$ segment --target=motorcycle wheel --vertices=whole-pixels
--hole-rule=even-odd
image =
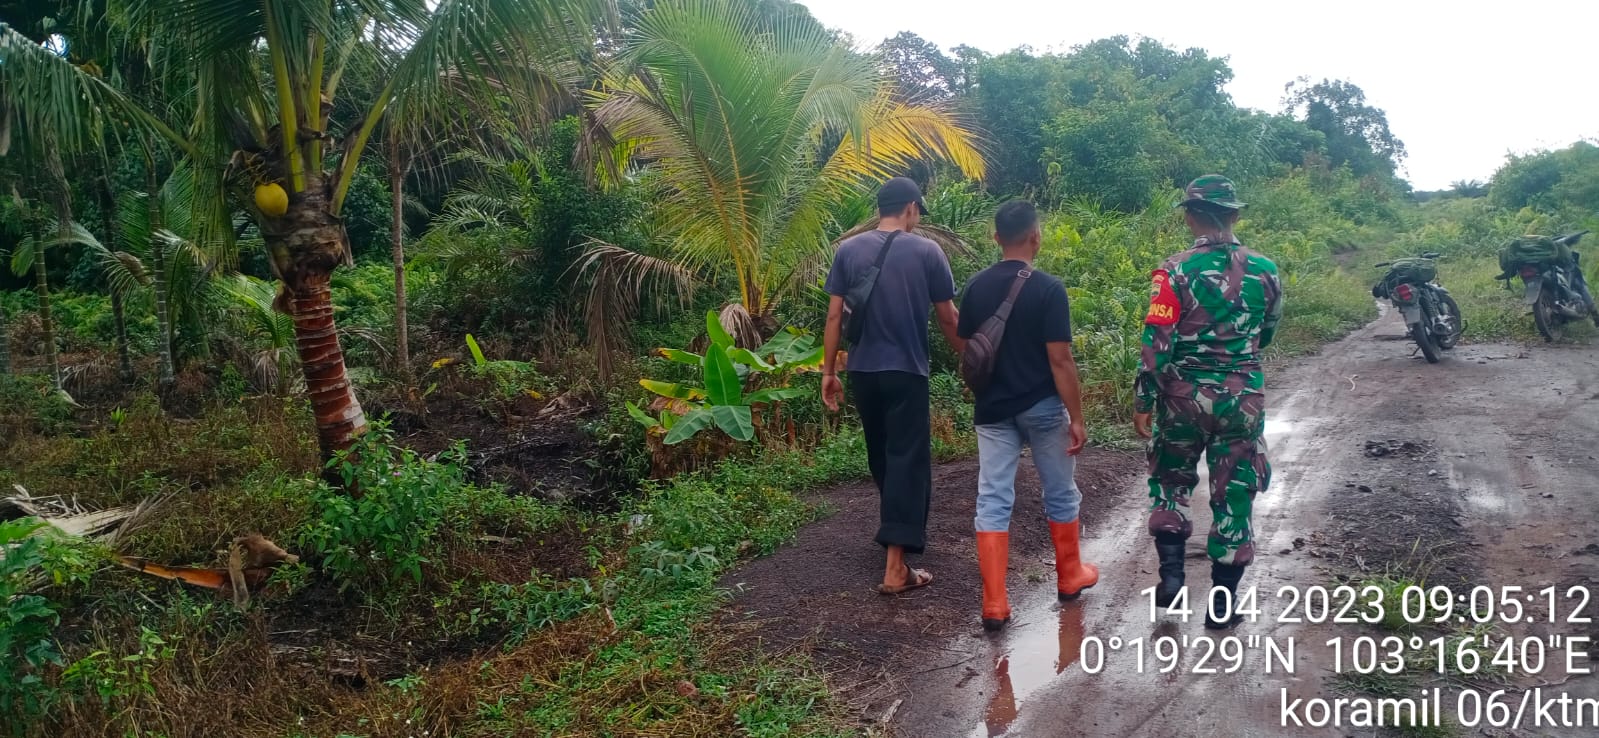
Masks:
[[[1441,357],[1440,350],[1429,330],[1423,324],[1415,324],[1410,327],[1413,338],[1429,364],[1439,363]]]
[[[1533,317],[1538,331],[1547,342],[1553,342],[1559,340],[1563,337],[1564,330],[1563,323],[1558,316],[1558,311],[1547,288],[1532,306]]]
[[[1438,293],[1443,312],[1453,318],[1453,323],[1456,327],[1456,331],[1450,335],[1437,337],[1436,341],[1439,347],[1444,350],[1449,350],[1454,348],[1465,328],[1464,318],[1458,306],[1451,296],[1446,293]]]

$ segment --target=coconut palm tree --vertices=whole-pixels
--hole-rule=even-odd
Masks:
[[[166,228],[162,213],[173,213],[173,226],[187,232],[188,221],[182,210],[192,199],[186,188],[192,185],[187,169],[178,171],[152,199],[146,192],[126,192],[115,206],[106,210],[111,214],[105,227],[110,246],[81,224],[72,223],[45,246],[73,243],[87,247],[98,263],[116,312],[121,304],[138,297],[148,287],[156,307],[158,330],[159,383],[163,389],[173,384],[172,322],[170,306],[177,305],[189,313],[206,287],[206,278],[219,256]],[[126,351],[126,339],[119,321],[119,351]]]
[[[11,365],[9,339],[6,311],[4,305],[0,303],[0,379],[10,374]],[[0,252],[0,256],[4,256],[3,252]]]
[[[230,345],[228,351],[239,365],[249,370],[251,379],[259,389],[281,395],[287,393],[293,377],[291,373],[294,365],[294,325],[288,317],[273,309],[275,294],[271,284],[242,274],[235,274],[213,280],[207,286],[222,321],[229,329],[224,333]]]
[[[116,326],[120,377],[124,383],[132,384],[132,369],[124,318],[124,302],[149,282],[149,278],[142,261],[135,255],[106,245],[84,226],[78,223],[68,223],[65,228],[55,227],[59,235],[54,239],[43,243],[45,248],[68,244],[86,245],[98,262],[101,276],[106,280]],[[28,258],[42,258],[45,252],[37,248]],[[25,268],[26,258],[21,265],[14,263],[14,269]],[[108,225],[108,234],[117,232]]]
[[[24,212],[22,199],[13,186],[11,192],[0,192],[0,231],[11,230],[26,235],[27,227],[23,216]],[[0,381],[11,373],[12,366],[10,340],[7,324],[10,319],[2,300],[0,302]],[[4,165],[9,163],[0,158],[0,175],[17,176]],[[10,253],[0,248],[0,268],[9,263]]]
[[[0,379],[10,374],[11,368],[9,337],[6,325],[7,318],[4,306],[0,304]]]
[[[57,391],[62,390],[62,375],[54,328],[48,270],[48,253],[50,248],[65,242],[45,237],[45,227],[52,224],[43,216],[28,209],[23,199],[13,190],[14,200],[22,211],[28,234],[12,249],[10,266],[14,275],[25,278],[31,270],[34,277],[42,334],[41,338],[52,385]]]
[[[738,307],[724,312],[731,332],[746,339],[766,325],[782,299],[799,293],[829,249],[828,235],[857,224],[831,222],[836,205],[923,160],[942,158],[975,179],[985,172],[974,134],[947,111],[897,102],[873,59],[854,51],[806,15],[762,16],[750,3],[733,0],[661,0],[633,18],[636,28],[620,51],[595,98],[595,118],[652,170],[655,252],[641,253],[606,244],[593,244],[583,265],[593,280],[589,303],[590,332],[598,340],[607,337],[606,327],[626,324],[618,309],[634,306],[641,288],[653,279],[684,286],[725,278],[738,289]]]
[[[419,119],[464,108],[450,103],[463,97],[537,105],[566,73],[563,63],[589,47],[593,29],[609,15],[604,0],[231,0],[108,0],[105,21],[124,42],[144,48],[154,70],[174,70],[192,85],[193,95],[179,107],[192,112],[182,132],[52,49],[0,25],[0,106],[19,120],[24,133],[44,131],[79,144],[88,138],[80,118],[113,119],[167,139],[197,170],[196,206],[218,231],[226,231],[229,196],[248,210],[263,238],[280,285],[276,306],[293,318],[298,352],[324,458],[349,446],[366,427],[366,418],[347,378],[330,300],[330,275],[350,254],[339,212],[373,130],[391,113]],[[374,99],[347,102],[337,96],[345,69],[358,53],[374,59],[385,80]]]

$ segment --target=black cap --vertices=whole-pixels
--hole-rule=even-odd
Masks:
[[[921,214],[926,215],[927,210],[920,187],[912,180],[904,177],[896,177],[888,180],[883,184],[877,196],[877,201],[879,212],[898,212],[903,210],[904,206],[913,202],[917,205]]]

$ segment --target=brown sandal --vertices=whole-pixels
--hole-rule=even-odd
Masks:
[[[905,584],[894,586],[879,584],[876,588],[879,593],[885,595],[896,595],[927,586],[933,582],[933,575],[925,570],[912,568],[909,564],[906,564],[907,580]]]

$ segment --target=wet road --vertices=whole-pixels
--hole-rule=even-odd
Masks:
[[[1255,500],[1257,557],[1243,584],[1256,587],[1264,617],[1229,633],[1240,640],[1213,654],[1199,612],[1186,623],[1167,615],[1152,618],[1148,589],[1156,581],[1155,558],[1144,524],[1142,500],[1135,497],[1085,535],[1085,559],[1100,564],[1102,582],[1076,602],[1058,606],[1049,587],[1017,581],[1013,560],[1011,589],[1016,622],[999,636],[963,638],[970,666],[925,673],[893,723],[894,734],[912,736],[1189,736],[1372,735],[1372,730],[1282,727],[1281,700],[1337,696],[1328,676],[1329,639],[1355,636],[1350,627],[1276,622],[1287,601],[1276,596],[1280,587],[1334,586],[1334,570],[1305,540],[1339,536],[1327,523],[1335,497],[1355,486],[1351,470],[1365,468],[1365,443],[1371,439],[1418,438],[1437,448],[1420,480],[1460,499],[1459,516],[1484,583],[1494,586],[1595,585],[1599,558],[1581,553],[1595,535],[1599,472],[1599,350],[1585,346],[1466,345],[1435,366],[1414,357],[1396,316],[1389,315],[1322,352],[1269,378],[1269,438],[1275,472],[1271,490]],[[1189,585],[1208,586],[1208,563],[1202,549],[1210,512],[1197,494],[1187,568]],[[1576,677],[1561,686],[1575,696],[1596,696],[1598,679]],[[1594,731],[1573,732],[1522,730],[1514,735],[1591,735]],[[1161,673],[1171,652],[1180,654],[1177,668]],[[1403,497],[1383,506],[1405,516]],[[1528,679],[1550,683],[1562,676],[1546,673]],[[1538,633],[1536,626],[1512,626],[1512,632]]]

